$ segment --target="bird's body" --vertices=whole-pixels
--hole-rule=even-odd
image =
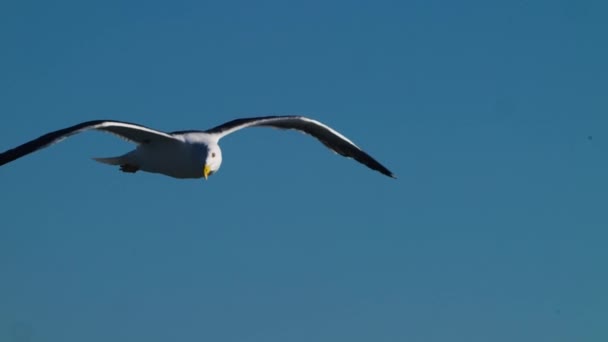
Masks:
[[[204,160],[201,156],[206,153],[206,149],[204,145],[200,144],[188,144],[180,142],[170,142],[166,143],[152,143],[139,145],[136,149],[118,157],[104,158],[93,158],[100,162],[112,165],[120,165],[123,171],[130,172],[142,171],[167,175],[176,178],[199,178],[203,177]]]
[[[221,152],[218,145],[210,135],[204,132],[199,132],[195,133],[179,133],[173,134],[175,141],[152,142],[138,145],[137,148],[121,156],[108,158],[93,158],[100,162],[112,165],[120,165],[122,170],[126,172],[135,172],[140,170],[146,172],[162,174],[176,178],[201,178],[205,176],[203,171],[205,166],[205,157],[212,148],[215,154],[212,158],[221,158]],[[210,171],[211,174],[219,169],[219,164],[216,169]]]
[[[158,131],[136,124],[110,120],[99,120],[86,122],[46,134],[40,137],[0,154],[0,166],[38,150],[58,142],[72,135],[88,130],[94,129],[109,132],[137,144],[135,149],[123,155],[115,157],[94,159],[105,164],[119,165],[122,171],[131,173],[139,171],[158,173],[177,178],[206,178],[218,170],[222,162],[222,153],[218,143],[221,138],[240,129],[255,126],[266,126],[284,129],[294,129],[313,136],[333,151],[344,156],[353,158],[373,169],[394,178],[391,172],[341,134],[319,122],[302,116],[271,116],[253,118],[237,119],[205,131],[181,131],[169,133]]]

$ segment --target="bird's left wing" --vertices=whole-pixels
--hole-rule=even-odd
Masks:
[[[0,154],[0,166],[58,142],[72,135],[89,130],[99,130],[108,132],[127,140],[138,144],[142,144],[157,141],[176,141],[177,139],[169,134],[151,129],[140,125],[124,122],[108,120],[95,120],[81,123],[73,126],[48,133],[37,138]]]
[[[372,169],[392,178],[396,178],[393,173],[361,149],[346,137],[328,126],[318,121],[302,116],[268,116],[264,117],[260,117],[236,119],[205,131],[206,133],[214,135],[218,140],[229,134],[244,128],[258,126],[264,126],[282,129],[293,129],[311,135],[317,139],[330,149],[339,154],[346,157],[352,158]]]

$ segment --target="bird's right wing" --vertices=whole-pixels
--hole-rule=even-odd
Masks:
[[[73,126],[48,133],[37,138],[0,154],[0,166],[8,163],[43,148],[47,147],[75,134],[90,130],[99,130],[111,133],[129,141],[139,144],[162,141],[178,141],[176,138],[169,134],[151,129],[140,125],[124,122],[108,120],[96,120],[81,123]]]

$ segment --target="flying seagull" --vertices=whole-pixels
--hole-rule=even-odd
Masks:
[[[204,131],[196,130],[179,131],[166,133],[133,123],[110,120],[99,120],[89,121],[48,133],[28,142],[0,154],[0,166],[58,142],[70,136],[89,130],[98,130],[111,133],[136,144],[136,149],[121,156],[105,158],[94,158],[96,161],[111,165],[118,165],[123,172],[134,173],[140,170],[153,173],[158,173],[177,178],[205,178],[218,171],[222,162],[222,153],[218,144],[220,139],[243,128],[261,126],[296,130],[313,136],[335,153],[354,159],[370,168],[395,179],[394,174],[340,133],[320,122],[303,116],[267,116],[236,119]]]

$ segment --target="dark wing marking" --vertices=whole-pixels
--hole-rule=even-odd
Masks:
[[[0,166],[8,163],[38,150],[49,146],[75,134],[94,129],[109,132],[127,140],[139,144],[148,143],[154,141],[177,141],[174,137],[166,133],[154,130],[140,125],[124,122],[108,120],[96,120],[86,122],[45,134],[36,139],[30,141],[0,154]]]
[[[181,131],[173,131],[168,134],[175,136],[176,136],[193,133],[206,133],[206,131],[200,130],[183,130]]]
[[[317,139],[330,149],[339,154],[346,157],[352,158],[372,169],[392,178],[396,178],[394,174],[344,136],[326,125],[315,120],[301,116],[269,116],[265,117],[260,117],[236,119],[213,128],[206,131],[207,133],[216,135],[218,140],[227,135],[244,128],[256,126],[264,126],[282,129],[293,129],[311,135]]]

